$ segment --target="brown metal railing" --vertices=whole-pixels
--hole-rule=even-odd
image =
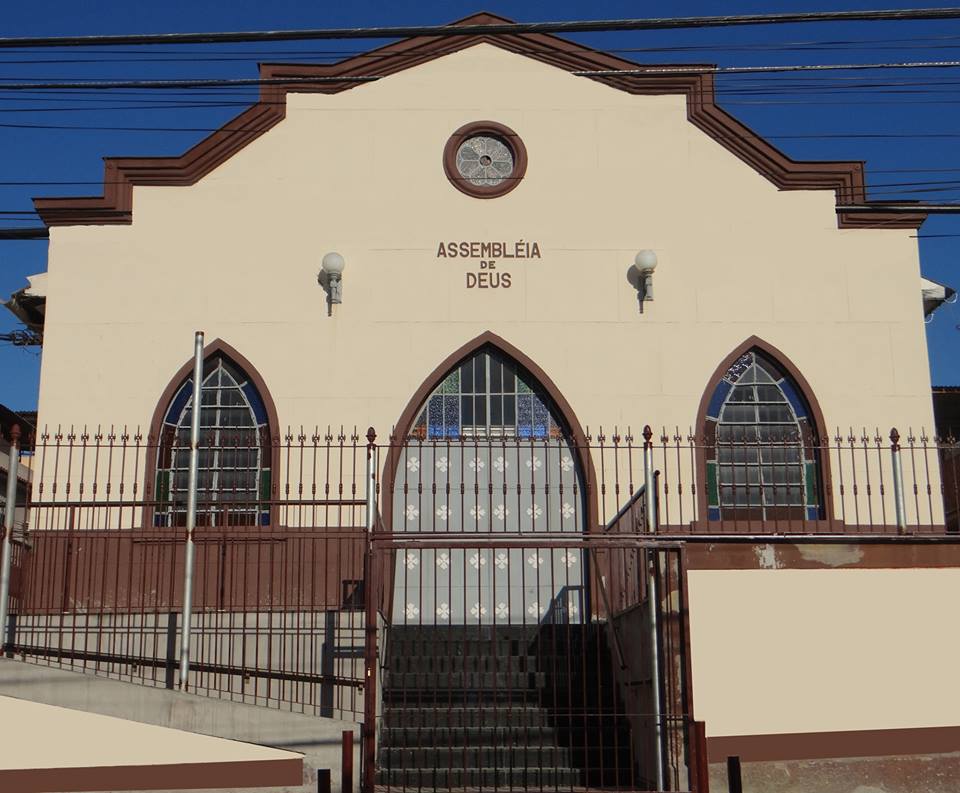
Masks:
[[[194,539],[196,545],[191,622],[193,657],[190,690],[233,700],[355,720],[362,711],[363,629],[363,557],[367,542],[362,528],[291,529],[234,529],[197,529]],[[179,655],[184,569],[183,532],[152,529],[68,529],[33,531],[12,611],[16,621],[11,650],[22,659],[158,686],[173,687]]]
[[[844,433],[790,456],[797,445],[739,443],[734,449],[676,432],[601,432],[581,437],[364,440],[357,431],[290,431],[258,452],[257,477],[210,478],[199,499],[192,584],[190,690],[218,697],[351,720],[391,730],[387,704],[427,697],[426,689],[394,684],[392,645],[409,627],[466,626],[519,632],[512,642],[576,647],[579,679],[548,653],[530,652],[544,686],[524,690],[568,737],[548,751],[577,785],[638,788],[657,782],[653,758],[659,758],[663,789],[693,789],[702,772],[691,715],[682,539],[720,536],[935,536],[957,531],[960,455],[956,442],[917,434]],[[6,649],[21,659],[158,686],[175,687],[182,640],[185,542],[183,494],[158,472],[164,450],[137,432],[99,430],[53,431],[37,439],[27,531],[14,536]],[[366,730],[364,783],[411,787],[415,778],[382,770],[406,755],[376,742],[377,730]],[[598,748],[589,728],[570,739],[574,714],[588,720],[606,712],[623,729]],[[606,670],[606,701],[586,697],[585,669]],[[489,645],[477,664],[501,663]],[[218,451],[236,452],[222,431]],[[465,777],[448,752],[446,770]],[[570,702],[548,699],[559,690]]]
[[[391,591],[392,606],[382,615],[387,639],[378,667],[381,683],[372,783],[389,790],[453,787],[528,789],[690,790],[696,773],[692,751],[693,723],[689,715],[689,664],[681,546],[631,535],[483,535],[381,533],[374,537],[375,553],[390,560],[390,574],[379,582]],[[651,603],[646,582],[652,575],[661,596]],[[613,581],[617,589],[612,598],[606,591]]]
[[[960,530],[960,444],[953,438],[933,438],[922,432],[848,430],[817,441],[710,441],[688,431],[643,432],[601,430],[581,438],[463,437],[438,441],[407,438],[378,446],[381,518],[389,528],[400,521],[385,504],[406,495],[422,532],[445,532],[450,526],[440,506],[461,515],[474,509],[472,530],[504,527],[486,518],[501,507],[513,520],[525,518],[524,532],[548,531],[551,515],[525,514],[531,488],[545,495],[541,508],[565,508],[583,530],[596,531],[607,525],[646,483],[645,459],[656,473],[654,530],[671,535],[758,534],[822,534],[851,535],[942,534]],[[160,491],[172,484],[157,471],[164,454],[156,441],[133,430],[73,428],[46,432],[36,442],[29,529],[157,528],[183,526],[184,491]],[[256,489],[242,489],[230,466],[222,468],[223,484],[213,485],[214,499],[200,497],[197,526],[362,526],[365,441],[356,430],[290,430],[260,451]],[[222,460],[245,450],[250,438],[240,434],[234,447],[228,433],[220,432],[216,439]],[[532,452],[538,456],[539,468],[527,468]],[[523,469],[510,480],[501,474]]]

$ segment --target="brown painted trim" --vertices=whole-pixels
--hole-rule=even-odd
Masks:
[[[576,450],[584,478],[587,531],[593,531],[598,524],[598,503],[596,491],[596,474],[584,431],[569,403],[543,369],[519,349],[492,332],[486,331],[460,347],[444,359],[424,380],[405,407],[394,427],[383,475],[384,486],[381,497],[381,518],[385,532],[392,532],[393,499],[397,469],[404,443],[424,402],[452,369],[468,357],[484,347],[491,347],[512,359],[532,376],[552,400],[570,430],[572,443]]]
[[[277,410],[269,389],[256,367],[238,351],[218,337],[205,347],[203,353],[204,362],[217,353],[224,356],[247,375],[257,390],[264,404],[268,418],[268,433],[271,445],[270,459],[271,475],[271,501],[275,502],[277,498],[280,467],[280,428]],[[151,419],[145,468],[144,497],[145,501],[153,501],[156,476],[157,457],[163,419],[173,397],[185,381],[193,374],[193,358],[185,362],[169,382],[158,401]],[[148,505],[144,507],[143,527],[153,526],[153,507]],[[275,526],[277,519],[277,506],[272,504],[270,510],[270,523]]]
[[[960,726],[784,734],[707,737],[709,762],[714,763],[722,762],[729,756],[739,756],[744,762],[761,762],[855,757],[880,757],[898,755],[948,753],[960,751]]]
[[[739,357],[752,350],[756,350],[768,356],[778,365],[783,368],[796,385],[810,408],[813,427],[817,434],[816,444],[822,446],[829,437],[823,414],[814,391],[802,373],[782,351],[753,334],[740,344],[721,361],[707,382],[699,404],[694,429],[699,436],[695,449],[696,480],[701,483],[697,495],[697,513],[700,519],[692,528],[693,532],[708,532],[707,487],[705,445],[707,441],[704,431],[708,407],[717,384],[729,368]],[[824,507],[825,521],[815,521],[832,527],[838,524],[834,512],[830,457],[828,453],[819,455],[820,489]],[[731,521],[735,531],[744,532],[743,521]],[[784,521],[787,526],[794,524],[803,526],[803,521]]]
[[[837,542],[824,542],[815,538],[802,542],[791,539],[767,542],[757,541],[705,541],[688,540],[685,545],[688,570],[862,569],[907,569],[960,568],[960,536],[936,542],[921,542],[892,538],[866,542],[850,538]]]
[[[303,758],[279,760],[243,761],[200,763],[25,769],[0,769],[0,789],[20,793],[49,793],[75,791],[139,790],[178,790],[300,786],[303,781]]]
[[[829,189],[835,192],[838,204],[874,208],[878,211],[838,212],[838,225],[842,228],[917,228],[926,217],[920,204],[916,214],[883,213],[883,203],[867,201],[862,161],[794,161],[716,105],[713,74],[704,71],[705,65],[692,64],[687,72],[652,73],[640,76],[591,76],[587,78],[635,95],[685,94],[689,121],[782,189]],[[36,198],[33,204],[47,226],[85,224],[131,224],[134,185],[191,185],[285,118],[287,92],[337,93],[360,85],[353,81],[262,85],[258,102],[177,158],[106,158],[103,196],[97,197]],[[460,37],[411,37],[335,64],[307,65],[260,64],[261,79],[387,76],[483,42],[568,71],[637,69],[644,66],[549,34],[467,35]],[[463,25],[512,22],[493,14],[479,13],[454,23]]]
[[[442,159],[444,171],[449,181],[459,190],[467,195],[477,198],[494,198],[507,194],[517,187],[525,174],[527,166],[527,153],[524,143],[517,133],[505,125],[492,121],[475,121],[462,126],[453,133],[445,145]],[[457,153],[464,140],[477,135],[488,135],[501,139],[510,149],[514,159],[513,172],[498,185],[484,186],[475,185],[460,175],[457,165]]]

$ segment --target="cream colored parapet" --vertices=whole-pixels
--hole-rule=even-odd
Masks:
[[[297,753],[192,733],[7,697],[0,697],[0,706],[8,723],[18,725],[7,732],[0,748],[0,785],[6,790],[25,790],[156,789],[160,781],[167,788],[194,789],[204,780],[210,783],[204,787],[295,785],[301,784],[303,756]]]
[[[955,684],[955,659],[960,648],[957,632],[944,627],[954,622],[953,607],[960,592],[960,569],[875,569],[690,571],[688,575],[695,717],[705,720],[710,737],[956,726],[960,709],[960,689]]]

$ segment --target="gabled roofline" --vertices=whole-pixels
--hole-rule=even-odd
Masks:
[[[440,38],[425,36],[408,38],[334,64],[310,65],[260,64],[260,78],[272,82],[261,85],[259,101],[178,157],[105,158],[104,193],[98,197],[35,197],[35,209],[48,226],[133,223],[133,185],[192,185],[284,118],[287,92],[339,93],[364,83],[356,78],[387,76],[483,42],[568,71],[618,70],[643,68],[637,63],[549,34],[466,35]],[[669,66],[684,71],[654,72],[648,75],[590,75],[584,77],[636,95],[685,94],[689,121],[783,190],[834,189],[838,206],[857,206],[857,212],[837,211],[840,228],[916,228],[927,218],[920,205],[916,213],[886,212],[881,202],[867,202],[863,161],[795,161],[716,105],[714,77],[703,64]],[[493,14],[479,13],[453,23],[460,25],[512,22]]]

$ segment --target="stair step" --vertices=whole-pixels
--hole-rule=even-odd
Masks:
[[[385,708],[383,716],[384,727],[439,728],[521,727],[526,728],[547,727],[550,723],[548,714],[541,708],[511,703],[510,707],[497,708],[493,707],[461,706],[449,709],[441,708],[429,709],[418,706],[404,707],[389,706]]]
[[[538,661],[535,656],[525,655],[493,656],[489,655],[475,656],[404,656],[394,655],[389,660],[390,671],[394,673],[427,672],[454,674],[465,672],[523,672],[538,671]]]
[[[513,672],[481,673],[465,672],[457,674],[430,672],[411,672],[405,673],[387,672],[384,676],[383,685],[385,689],[395,689],[406,692],[424,690],[437,692],[471,690],[496,690],[541,688],[546,685],[545,674],[537,672]]]
[[[571,787],[579,783],[580,772],[569,768],[424,768],[380,769],[377,773],[377,784],[398,785],[430,789],[443,789],[471,787],[504,787],[549,788]]]
[[[565,767],[569,766],[569,752],[564,748],[549,744],[541,745],[536,743],[532,745],[496,746],[441,746],[400,747],[388,746],[381,749],[379,764],[385,769],[406,768],[496,768]]]
[[[390,631],[391,637],[402,639],[469,639],[478,640],[506,639],[513,640],[535,638],[544,627],[536,624],[522,625],[459,625],[425,624],[423,625],[403,625],[393,626]]]
[[[629,721],[621,714],[602,626],[413,625],[392,627],[387,635],[382,682],[383,713],[379,738],[377,784],[439,791],[454,788],[503,788],[568,790],[585,786],[624,786],[635,768]]]
[[[390,656],[416,657],[421,658],[470,657],[505,657],[528,654],[529,643],[510,639],[496,640],[481,639],[403,638],[389,637],[387,651]]]
[[[556,743],[556,731],[551,727],[539,726],[427,727],[401,726],[403,727],[384,727],[381,732],[381,739],[384,746],[415,748],[429,746],[502,746],[522,744],[531,744],[537,746]]]

